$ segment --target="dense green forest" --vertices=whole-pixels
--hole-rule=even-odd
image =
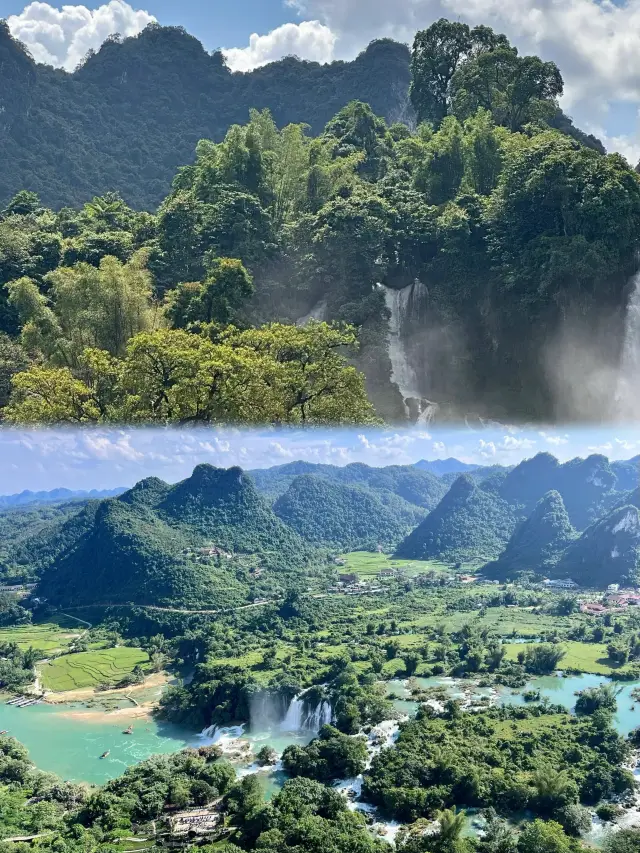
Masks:
[[[306,123],[317,134],[337,111],[354,98],[371,104],[375,112],[391,122],[413,116],[408,100],[410,53],[406,46],[386,39],[372,43],[355,61],[322,65],[289,57],[247,74],[230,72],[221,53],[208,54],[198,40],[179,27],[164,27],[153,23],[135,37],[122,39],[113,35],[72,74],[34,63],[23,46],[14,40],[3,21],[0,30],[0,59],[9,91],[3,94],[4,113],[0,129],[5,165],[0,176],[0,203],[6,203],[18,190],[36,191],[50,207],[78,206],[97,195],[117,190],[133,208],[153,210],[168,193],[177,168],[193,160],[196,144],[202,139],[222,140],[230,126],[245,122],[250,108],[269,109],[280,127],[293,123]]]
[[[117,498],[92,503],[57,529],[56,535],[41,534],[40,564],[36,567],[42,572],[37,592],[51,604],[161,604],[166,606],[219,608],[249,604],[253,596],[283,594],[284,589],[303,581],[305,573],[322,575],[323,558],[278,519],[240,469],[219,470],[208,465],[199,465],[188,479],[171,487],[159,480],[144,480]]]
[[[71,167],[64,158],[87,157],[106,171],[89,192],[76,187],[56,200],[77,206],[56,208],[42,186],[14,168],[0,220],[0,351],[0,405],[8,422],[129,421],[357,422],[376,417],[395,422],[437,409],[443,418],[468,414],[543,419],[598,416],[613,403],[615,381],[594,387],[583,359],[566,360],[583,339],[614,373],[619,364],[629,277],[635,272],[640,228],[640,178],[628,164],[576,130],[557,110],[563,79],[554,64],[519,55],[502,34],[441,20],[416,36],[409,69],[407,48],[386,41],[374,44],[354,62],[319,66],[288,59],[247,75],[229,74],[218,54],[208,57],[197,41],[174,29],[152,26],[134,39],[111,39],[73,75],[34,65],[4,29],[0,45],[16,84],[3,119],[10,154],[18,148],[27,173],[36,177],[25,138],[52,146],[37,159],[85,180],[86,167]],[[143,213],[123,189],[137,187],[122,159],[129,148],[137,151],[135,167],[155,201]],[[67,144],[49,128],[68,123],[70,113],[98,132],[101,141],[83,146],[81,133]],[[214,129],[196,120],[216,97],[234,104],[232,114],[217,109]],[[141,147],[130,141],[142,121],[156,123]],[[65,105],[52,125],[42,118],[43,103]],[[390,105],[407,105],[408,84],[415,122]],[[398,380],[398,365],[408,365],[416,380]],[[23,113],[25,106],[40,130],[32,135]],[[104,106],[127,118],[128,133]],[[145,97],[148,87],[163,89],[163,98]],[[138,109],[138,97],[154,108]]]

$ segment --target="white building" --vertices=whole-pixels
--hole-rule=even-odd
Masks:
[[[544,584],[547,588],[556,589],[578,589],[578,584],[571,579],[557,580],[553,580],[545,579]]]

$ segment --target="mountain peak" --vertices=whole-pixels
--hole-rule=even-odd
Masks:
[[[398,557],[410,559],[434,559],[458,561],[479,560],[485,562],[498,556],[513,532],[517,519],[512,507],[493,492],[480,489],[469,475],[460,475],[438,505],[425,519],[399,546],[396,553]]]
[[[560,492],[553,490],[545,494],[536,505],[531,515],[516,528],[505,549],[496,562],[486,568],[487,575],[502,578],[512,577],[519,572],[544,573],[554,566],[567,547],[577,536],[572,526]]]
[[[560,576],[568,575],[587,586],[603,587],[611,583],[636,583],[638,578],[640,547],[640,513],[637,507],[627,504],[617,508],[590,526],[577,541],[568,548],[556,570]]]

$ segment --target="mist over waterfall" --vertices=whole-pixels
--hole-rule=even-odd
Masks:
[[[296,323],[297,326],[302,327],[308,324],[311,320],[322,321],[327,320],[328,306],[326,300],[322,300],[315,304],[309,313],[298,319]]]
[[[420,327],[420,320],[425,316],[428,303],[428,291],[426,285],[418,280],[402,289],[391,288],[383,285],[385,304],[390,315],[388,341],[388,352],[391,364],[391,380],[397,386],[402,398],[407,419],[420,424],[430,423],[439,407],[425,398],[421,386],[424,382],[424,377],[419,377],[412,362],[411,341],[416,329]],[[421,367],[421,374],[425,372]]]
[[[287,695],[264,690],[256,693],[250,698],[250,731],[271,731],[279,729],[284,732],[312,732],[317,733],[323,725],[330,723],[332,718],[332,709],[330,703],[325,700],[311,701],[305,692],[290,699]]]
[[[265,731],[277,728],[287,713],[289,703],[286,695],[263,690],[252,695],[249,703],[250,717],[250,726],[253,731]]]
[[[330,724],[332,719],[332,712],[331,705],[326,701],[321,701],[314,706],[305,701],[303,693],[291,700],[285,716],[280,725],[280,730],[288,732],[296,732],[303,731],[318,732],[323,725]]]
[[[622,354],[616,394],[617,413],[620,420],[631,420],[640,416],[640,270],[633,279],[633,287],[627,310]]]

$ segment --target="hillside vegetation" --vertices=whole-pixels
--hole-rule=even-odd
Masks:
[[[40,557],[42,576],[37,592],[52,604],[87,605],[139,604],[199,608],[221,608],[248,603],[252,590],[276,592],[300,579],[312,556],[312,550],[276,517],[240,469],[223,470],[200,464],[190,478],[171,487],[157,480],[143,481],[120,497],[94,503],[50,535],[48,548],[43,545]],[[323,562],[317,555],[316,566]]]
[[[193,39],[175,29],[152,26],[133,39],[111,39],[73,75],[34,65],[4,29],[0,42],[4,79],[13,83],[0,126],[5,144],[5,206],[0,216],[0,327],[9,337],[0,338],[0,406],[9,422],[106,422],[120,421],[281,423],[403,421],[428,399],[446,416],[473,415],[523,419],[589,418],[611,404],[612,383],[590,396],[581,358],[564,371],[563,349],[549,367],[549,342],[585,338],[601,363],[618,366],[629,278],[636,272],[640,221],[640,179],[633,169],[560,118],[557,103],[564,86],[557,66],[520,54],[492,29],[439,21],[416,36],[409,72],[407,48],[386,41],[374,44],[354,62],[319,66],[288,59],[247,75],[232,74]],[[399,390],[392,381],[389,351],[390,305],[406,304],[399,334],[404,356],[416,375],[416,388]],[[393,121],[403,116],[408,82],[417,124]],[[142,195],[154,200],[145,212],[136,209]],[[75,205],[55,210],[53,197]],[[438,76],[440,60],[452,73]]]
[[[406,559],[438,560],[445,559],[460,562],[476,561],[485,562],[501,552],[517,524],[517,515],[512,507],[496,495],[478,486],[466,475],[462,475],[456,481],[440,503],[415,530],[410,533],[397,547],[396,556]]]

